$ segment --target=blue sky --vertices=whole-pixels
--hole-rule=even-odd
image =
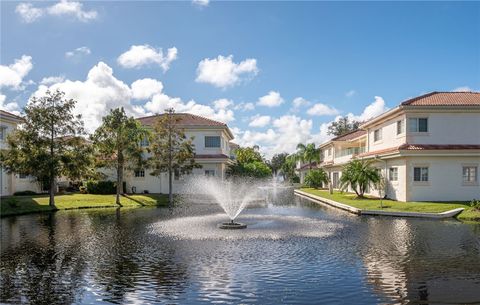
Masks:
[[[79,101],[77,111],[83,114],[89,128],[93,129],[111,107],[124,106],[132,115],[139,116],[159,111],[169,106],[227,122],[234,131],[238,143],[245,145],[260,144],[265,153],[292,151],[298,142],[321,142],[327,139],[326,125],[340,115],[349,115],[358,119],[366,119],[396,105],[404,99],[431,91],[450,91],[458,88],[476,90],[480,89],[480,4],[473,2],[452,3],[448,2],[212,2],[208,3],[178,2],[1,2],[1,37],[0,104],[3,109],[19,112],[32,94],[41,94],[48,87],[61,89]]]

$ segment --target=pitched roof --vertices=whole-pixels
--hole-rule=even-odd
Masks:
[[[480,92],[432,92],[413,98],[409,99],[401,103],[402,106],[467,106],[480,106]]]
[[[200,116],[188,113],[175,113],[173,114],[178,120],[178,125],[185,126],[214,126],[225,127],[228,126],[224,123],[213,120]],[[147,125],[153,125],[157,117],[165,115],[166,114],[161,114],[157,115],[149,116],[145,117],[137,118],[142,124]]]
[[[367,133],[366,130],[358,129],[356,130],[355,130],[340,136],[338,136],[332,139],[332,141],[348,141],[357,138],[366,134]]]
[[[23,121],[24,119],[21,117],[12,113],[2,110],[0,110],[0,115],[3,116],[8,117],[6,118],[11,118],[11,119]]]

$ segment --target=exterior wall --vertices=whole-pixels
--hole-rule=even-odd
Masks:
[[[23,178],[19,178],[19,174],[11,174],[12,176],[13,183],[12,194],[16,192],[25,191],[33,191],[38,193],[42,192],[40,183],[38,183],[31,177]]]
[[[480,190],[478,172],[480,169],[480,156],[472,157],[409,157],[407,160],[407,173],[406,177],[407,193],[407,201],[469,201],[475,198],[480,198]],[[473,165],[477,166],[477,181],[476,185],[463,185],[462,168],[465,165]],[[413,182],[413,166],[428,166],[428,170],[429,182]]]
[[[397,116],[378,125],[368,128],[368,134],[367,138],[368,140],[367,151],[375,151],[399,146],[407,142],[406,137],[406,131],[408,127],[407,125],[408,123],[405,119],[405,114],[400,114],[402,115]],[[375,142],[374,139],[374,134],[375,130],[382,128],[382,140]],[[397,135],[397,121],[401,120],[404,122],[403,131],[400,135]]]
[[[195,150],[197,154],[224,154],[230,157],[230,147],[229,143],[230,139],[224,131],[223,129],[210,129],[200,130],[186,129],[185,133],[187,137],[194,137],[193,143],[195,146]],[[205,148],[205,136],[221,136],[221,148]]]
[[[412,133],[408,131],[408,120],[406,121],[407,131],[407,142],[410,144],[480,144],[480,114],[475,112],[469,113],[460,113],[444,112],[440,113],[436,112],[424,113],[407,113],[407,118],[424,117],[428,118],[428,132],[424,133]]]

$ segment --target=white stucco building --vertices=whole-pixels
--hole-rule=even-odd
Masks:
[[[40,192],[40,184],[36,182],[32,177],[24,175],[17,173],[12,174],[0,167],[0,196],[4,196],[11,195],[16,192],[30,190],[36,192]],[[8,149],[8,145],[6,141],[7,135],[17,128],[17,126],[23,122],[23,118],[14,114],[1,110],[0,111],[0,150]]]
[[[401,201],[438,201],[469,200],[480,197],[479,175],[480,157],[480,93],[470,92],[432,92],[403,102],[398,106],[362,124],[358,130],[331,140],[320,145],[321,151],[321,163],[313,165],[324,168],[329,174],[333,188],[338,188],[338,182],[342,173],[342,166],[354,158],[374,160],[374,166],[380,170],[386,182],[386,197]],[[309,165],[304,165],[299,169],[302,180]],[[368,192],[373,195],[378,195],[377,191],[372,189]]]
[[[178,126],[183,129],[187,137],[194,137],[193,143],[195,146],[195,161],[203,167],[193,170],[192,175],[213,176],[224,179],[228,165],[232,163],[233,155],[233,150],[237,145],[230,142],[233,138],[233,134],[226,124],[199,116],[187,113],[174,113]],[[146,169],[135,171],[126,171],[124,177],[127,192],[131,192],[142,193],[146,191],[152,193],[168,193],[168,174],[164,173],[159,177],[150,175],[151,170]],[[183,186],[187,176],[175,174],[173,182],[173,191],[176,193],[184,191]],[[146,117],[138,118],[138,121],[148,128],[152,128],[158,116],[150,116]],[[109,179],[115,181],[116,177],[114,173],[110,171]],[[145,147],[149,145],[148,141],[141,142]]]

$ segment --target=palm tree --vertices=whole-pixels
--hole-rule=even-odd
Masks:
[[[316,148],[314,143],[310,143],[306,145],[299,143],[297,146],[297,160],[299,160],[302,162],[308,162],[309,164],[309,168],[311,171],[312,167],[312,162],[315,161],[320,161],[320,153],[319,149]]]
[[[340,187],[342,191],[346,191],[349,186],[353,189],[356,194],[358,198],[364,198],[364,194],[367,189],[370,185],[374,185],[378,184],[381,177],[377,170],[373,167],[371,165],[373,161],[353,160],[343,167],[342,171],[342,175],[340,179]]]

